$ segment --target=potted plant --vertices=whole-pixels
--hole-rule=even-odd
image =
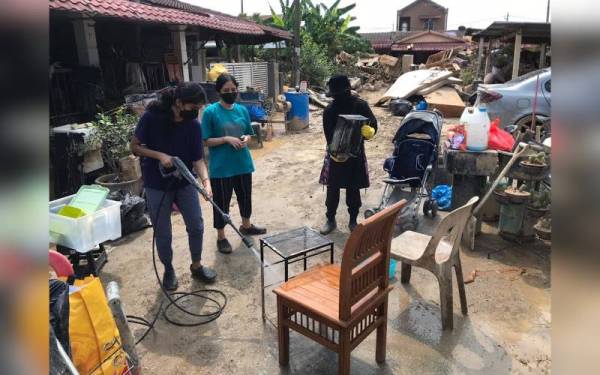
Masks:
[[[550,241],[551,239],[551,217],[542,217],[533,227],[539,239],[546,241]]]
[[[510,187],[505,190],[505,194],[508,198],[509,202],[515,204],[521,204],[526,202],[530,200],[531,195],[526,184],[522,184],[519,188]]]
[[[128,191],[136,195],[140,195],[142,188],[141,171],[139,159],[131,154],[129,144],[139,117],[126,112],[125,108],[122,107],[111,113],[104,112],[97,115],[97,119],[92,124],[95,129],[94,137],[102,142],[102,152],[103,158],[111,173],[99,177],[94,181],[99,185],[107,187],[112,191],[123,190]]]
[[[540,176],[547,172],[548,165],[546,162],[546,156],[545,152],[541,151],[541,152],[533,154],[528,156],[527,160],[522,160],[519,164],[523,171],[528,174],[534,176]]]
[[[508,204],[509,200],[505,192],[508,186],[508,184],[505,180],[500,182],[499,182],[493,192],[494,197],[497,202],[501,204]]]
[[[539,192],[533,192],[531,196],[531,200],[527,207],[528,215],[538,218],[543,217],[548,212],[550,208],[551,198],[551,194],[548,189],[544,189]]]

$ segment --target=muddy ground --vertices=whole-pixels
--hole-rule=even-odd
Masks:
[[[469,316],[461,316],[458,298],[454,298],[454,330],[446,333],[441,330],[438,288],[434,276],[414,268],[411,284],[404,286],[396,279],[390,296],[386,364],[379,366],[375,361],[375,334],[369,337],[352,352],[352,374],[461,374],[548,373],[550,366],[550,303],[551,297],[549,248],[538,242],[521,246],[503,240],[497,236],[495,226],[484,225],[482,234],[477,238],[475,251],[462,250],[463,269],[466,277],[474,270],[485,271],[473,283],[466,285]],[[212,226],[212,214],[208,203],[202,202],[206,229],[203,261],[218,271],[218,281],[211,286],[227,294],[228,303],[222,316],[215,321],[199,327],[176,327],[159,318],[153,332],[138,346],[143,374],[337,374],[337,355],[304,337],[291,332],[290,365],[288,369],[279,368],[276,330],[271,324],[262,322],[260,311],[260,267],[256,255],[245,247],[232,231],[227,231],[235,251],[228,256],[216,252],[216,233]],[[253,221],[266,226],[271,234],[306,225],[317,228],[323,223],[325,192],[318,179],[324,153],[324,140],[321,123],[321,111],[311,113],[311,125],[308,131],[296,134],[283,134],[283,124],[276,124],[276,138],[253,152],[256,168],[253,180]],[[122,297],[127,313],[152,318],[163,299],[153,272],[151,250],[152,229],[148,229],[113,243],[109,250],[109,260],[101,275],[103,281],[117,280],[122,288]],[[363,209],[377,205],[382,193],[383,161],[392,151],[391,139],[400,121],[381,108],[372,108],[380,122],[378,135],[366,147],[370,168],[371,188],[362,193]],[[182,291],[201,289],[206,286],[190,279],[186,232],[181,217],[173,213],[174,261]],[[339,230],[329,235],[335,242],[337,263],[348,233],[343,193],[338,216]],[[271,320],[275,321],[275,298],[269,289],[266,302],[267,312]],[[419,230],[430,234],[438,219],[422,218]],[[275,274],[267,274],[268,283],[284,276],[280,268]],[[234,222],[241,223],[234,199],[231,210]],[[378,93],[363,96],[372,103],[378,98]],[[310,263],[327,262],[324,255]],[[138,336],[144,329],[135,326],[134,331]]]

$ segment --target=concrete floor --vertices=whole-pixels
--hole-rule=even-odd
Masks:
[[[550,249],[539,242],[521,246],[500,239],[493,226],[484,225],[482,234],[477,238],[475,251],[463,250],[461,255],[466,279],[475,268],[481,274],[466,287],[469,315],[462,317],[455,285],[454,330],[446,333],[441,330],[438,289],[434,276],[414,268],[410,285],[401,285],[396,279],[390,296],[386,363],[380,367],[375,361],[375,334],[369,337],[352,352],[352,374],[461,374],[548,373],[550,368],[550,295]],[[212,226],[212,214],[207,202],[202,202],[206,227],[203,261],[218,272],[218,281],[208,288],[217,288],[227,295],[228,303],[222,316],[215,321],[199,327],[176,327],[159,318],[155,329],[139,346],[143,374],[337,374],[337,355],[295,332],[291,334],[290,365],[286,370],[279,368],[276,330],[270,323],[263,324],[260,314],[260,269],[258,257],[229,232],[234,251],[230,256],[216,252],[216,234]],[[324,190],[317,182],[324,150],[320,116],[318,112],[313,114],[314,123],[308,132],[292,135],[280,135],[262,149],[253,151],[256,168],[253,191],[253,219],[275,233],[306,225],[318,228],[324,219]],[[115,242],[109,249],[109,260],[101,275],[103,281],[117,280],[122,288],[122,297],[127,313],[152,319],[163,299],[153,272],[151,250],[152,230],[148,229]],[[382,160],[391,153],[391,139],[399,122],[377,107],[374,112],[380,120],[380,130],[375,140],[367,144],[372,186],[363,196],[363,208],[374,206],[381,197]],[[175,261],[181,291],[201,289],[207,286],[190,279],[186,232],[181,217],[173,214]],[[344,243],[348,235],[343,193],[338,216],[339,230],[330,235],[336,245],[336,262],[340,261]],[[268,290],[266,304],[269,317],[275,321],[275,296]],[[429,234],[437,221],[423,217],[418,230]],[[283,277],[283,270],[267,274],[267,282]],[[237,203],[232,203],[233,222],[240,223]],[[323,255],[310,264],[327,262],[327,257]],[[139,335],[144,329],[136,327],[133,331]],[[199,301],[191,301],[190,306],[202,305]]]

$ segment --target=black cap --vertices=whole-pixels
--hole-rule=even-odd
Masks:
[[[333,75],[329,80],[327,84],[328,86],[328,91],[326,95],[330,97],[336,95],[341,94],[351,89],[350,81],[346,75]]]

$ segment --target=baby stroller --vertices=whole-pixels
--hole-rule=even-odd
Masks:
[[[423,207],[424,214],[434,217],[437,213],[437,203],[431,196],[431,192],[427,187],[428,182],[437,164],[438,150],[443,119],[439,111],[412,111],[405,116],[393,139],[394,149],[393,155],[384,162],[384,170],[389,173],[389,177],[384,179],[385,186],[379,206],[365,211],[365,217],[371,216],[377,212],[405,198],[407,202],[398,217],[397,225],[401,231],[416,229],[419,223],[417,213],[421,202],[421,198],[426,197]]]

